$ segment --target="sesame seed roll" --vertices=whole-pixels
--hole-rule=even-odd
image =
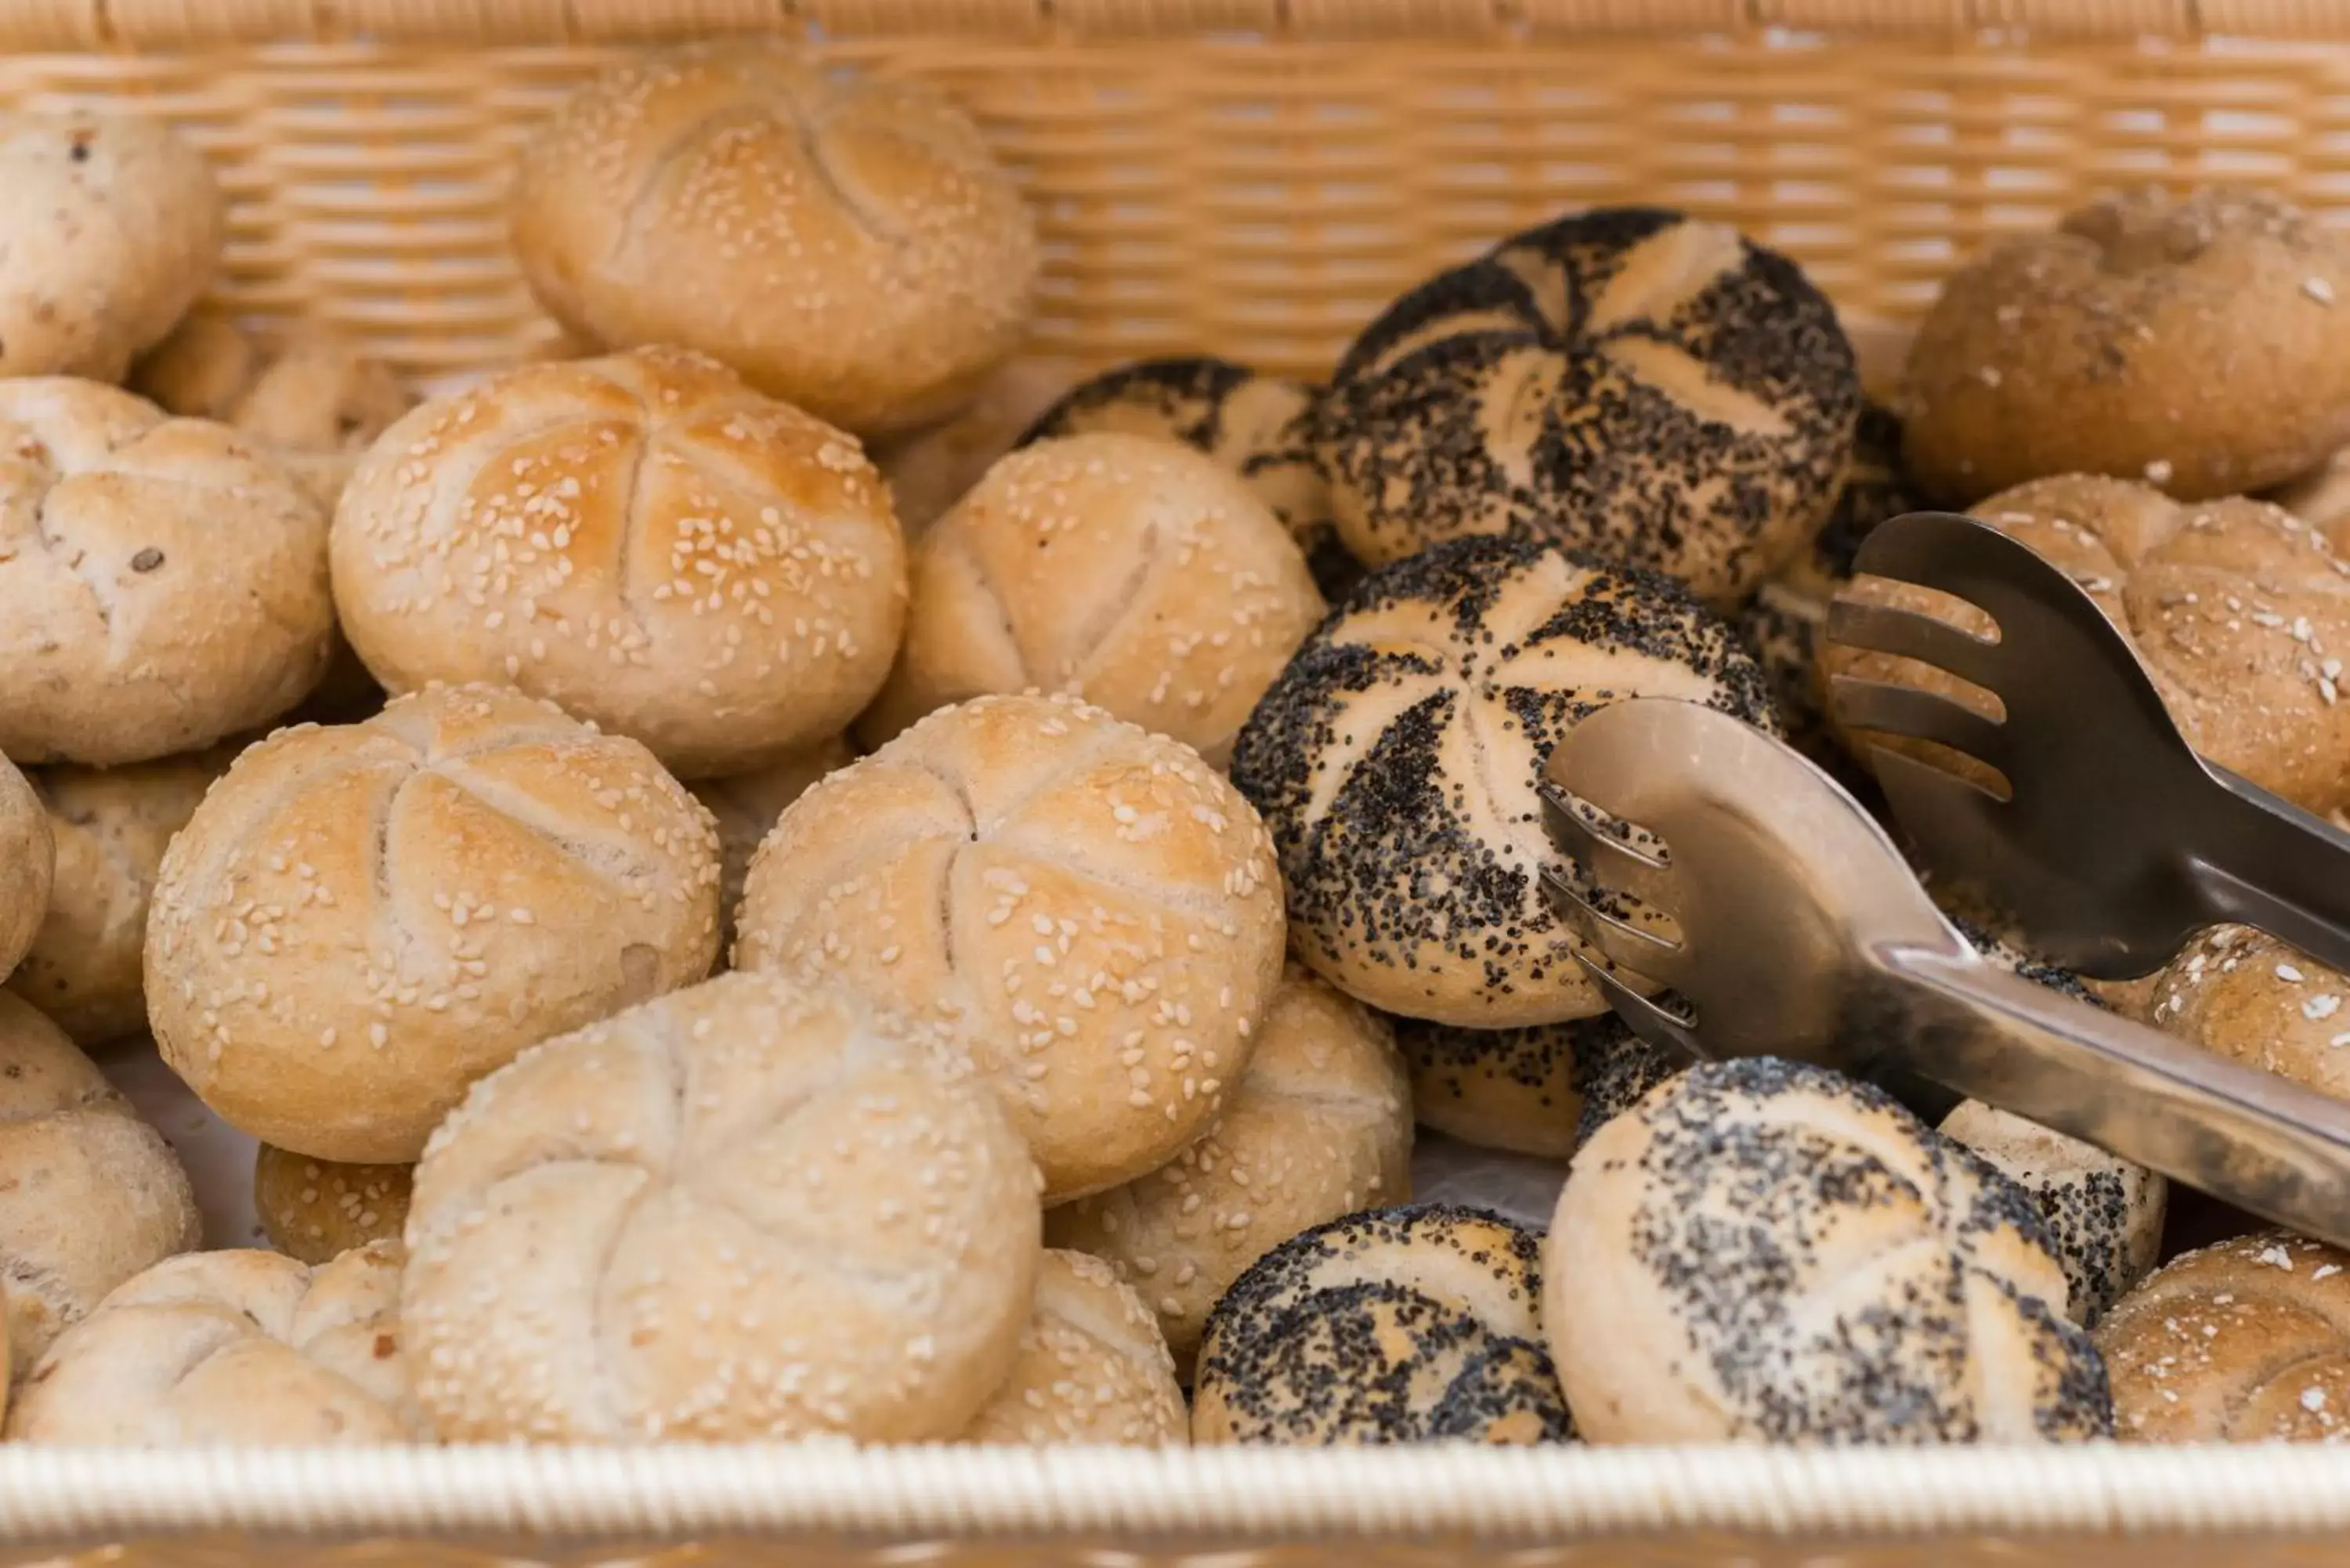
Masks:
[[[325,1263],[350,1250],[381,1241],[399,1241],[402,1234],[413,1182],[411,1165],[359,1165],[317,1160],[264,1144],[257,1147],[253,1187],[255,1211],[273,1249],[307,1263]]]
[[[635,742],[598,733],[547,704],[500,688],[437,688],[396,701],[363,724],[287,729],[242,753],[164,852],[149,919],[144,957],[151,1024],[166,1060],[216,1115],[255,1138],[317,1158],[367,1164],[411,1161],[469,1084],[533,1043],[704,976],[717,953],[719,857],[708,814]]]
[[[1287,888],[1294,946],[1308,965],[1357,999],[1400,1016],[1487,1029],[1596,1016],[1605,1005],[1573,958],[1577,940],[1541,892],[1534,871],[1559,855],[1544,828],[1534,791],[1550,752],[1575,722],[1607,703],[1642,694],[1697,701],[1777,731],[1761,670],[1725,625],[1669,579],[1519,535],[1455,539],[1372,574],[1306,641],[1251,715],[1234,751],[1232,777],[1272,828]]]
[[[1202,1133],[1246,1068],[1283,969],[1284,925],[1278,874],[1263,825],[1239,793],[1189,750],[1069,697],[986,697],[934,713],[868,757],[828,777],[790,806],[753,860],[738,924],[738,969],[826,974],[959,1035],[977,1072],[994,1085],[1035,1153],[1052,1203],[1117,1186],[1164,1165]]]
[[[1686,580],[1703,599],[1727,607],[1792,558],[1831,512],[1849,455],[1862,394],[1854,353],[1829,304],[1792,262],[1725,227],[1660,209],[1594,209],[1524,233],[1406,295],[1365,329],[1336,369],[1315,423],[1339,534],[1357,556],[1374,566],[1404,557],[1439,540],[1522,526]]]
[[[1103,1261],[1080,1252],[1050,1249],[1040,1259],[1032,1314],[1021,1334],[1012,1371],[962,1437],[968,1442],[1043,1447],[1081,1444],[1153,1448],[1188,1444],[1189,1414],[1169,1351],[1152,1313]]]
[[[753,390],[715,362],[674,349],[648,349],[590,360],[521,367],[419,408],[394,425],[359,463],[338,504],[330,542],[336,603],[350,644],[385,689],[400,693],[437,681],[504,683],[556,701],[576,716],[642,742],[681,778],[744,772],[840,732],[881,685],[901,632],[905,607],[904,548],[885,485],[852,436]]]
[[[2110,1432],[2112,1409],[2104,1367],[2087,1334],[2062,1315],[2068,1288],[2047,1229],[2030,1196],[1977,1156],[1921,1123],[1883,1092],[1811,1065],[1762,1058],[1697,1064],[1597,1131],[1574,1159],[1545,1246],[1544,1325],[1565,1395],[1587,1439],[1607,1443],[1739,1440],[1825,1444],[2076,1440]]]
[[[401,1304],[418,1398],[450,1441],[720,1441],[835,1434],[875,1441],[943,1440],[963,1433],[1014,1368],[1035,1299],[1041,1249],[1036,1170],[998,1106],[974,1085],[936,1070],[915,1034],[839,990],[736,972],[673,993],[534,1048],[479,1084],[435,1134],[416,1172]]]

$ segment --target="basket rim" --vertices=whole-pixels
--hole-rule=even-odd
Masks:
[[[867,1535],[903,1540],[977,1537],[1467,1537],[1515,1540],[1698,1531],[1795,1536],[1975,1532],[2308,1533],[2350,1529],[2350,1448],[2272,1444],[2155,1449],[2118,1445],[1835,1450],[1753,1447],[1490,1449],[1463,1444],[1369,1449],[1210,1449],[1161,1451],[856,1446],[820,1442],[753,1447],[121,1450],[0,1448],[0,1543],[218,1532],[343,1537],[525,1536],[588,1539]]]

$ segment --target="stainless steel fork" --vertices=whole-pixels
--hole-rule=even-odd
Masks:
[[[1805,1059],[1869,1078],[1919,1076],[2090,1142],[2305,1234],[2350,1246],[2350,1106],[2130,1023],[1988,963],[1937,909],[1883,829],[1830,778],[1783,743],[1711,709],[1669,700],[1639,698],[1600,710],[1570,731],[1548,763],[1541,795],[1550,832],[1566,859],[1542,870],[1546,890],[1607,960],[1673,992],[1680,1008],[1646,999],[1591,958],[1580,961],[1615,1008],[1643,1038],[1694,1056],[1773,1055]],[[1646,919],[1624,918],[1636,901]]]
[[[1856,571],[1941,591],[1976,606],[1997,624],[1990,640],[1925,613],[1839,599],[1825,629],[1829,641],[1921,661],[1992,693],[2005,711],[1997,721],[1920,687],[1836,675],[1830,698],[1846,728],[1926,740],[1981,761],[2006,778],[2009,799],[1930,763],[1881,746],[1872,747],[1878,781],[1894,816],[1936,875],[1991,898],[2039,955],[2086,975],[2124,980],[2157,970],[2205,927],[2234,921],[2260,928],[2334,968],[2350,971],[2350,835],[2198,755],[2180,733],[2133,648],[2083,589],[2026,545],[1971,517],[1921,512],[1884,522],[1860,545]]]

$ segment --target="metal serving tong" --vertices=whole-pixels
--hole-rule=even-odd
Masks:
[[[1610,964],[1669,989],[1689,1011],[1646,998],[1596,961],[1582,960],[1605,996],[1637,1033],[1697,1057],[1797,1057],[1878,1080],[1920,1077],[2093,1143],[2306,1235],[2350,1246],[2350,1106],[2073,1000],[1986,962],[1939,911],[1885,832],[1838,784],[1788,746],[1728,715],[1677,700],[1638,699],[1600,710],[1574,728],[1552,754],[1540,793],[1552,838],[1575,865],[1544,867],[1548,893]]]
[[[1828,640],[1922,661],[1992,693],[2004,707],[2004,722],[1984,718],[1948,697],[1906,685],[1836,676],[1830,699],[1846,726],[1925,740],[1981,761],[2004,776],[2012,794],[2004,801],[1954,773],[1881,746],[1874,747],[1877,775],[1894,815],[1936,876],[1987,894],[2039,956],[2085,974],[2116,980],[2146,974],[2167,961],[2201,929],[2228,921],[2256,926],[2337,970],[2350,970],[2350,835],[2197,755],[2178,731],[2136,652],[2085,591],[2026,545],[1970,517],[1920,512],[1885,521],[1860,545],[1855,570],[1943,592],[1972,604],[1997,623],[1996,641],[1909,609],[1838,600],[1827,619]]]

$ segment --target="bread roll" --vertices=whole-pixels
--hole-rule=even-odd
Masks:
[[[8,1438],[29,1442],[130,1447],[365,1445],[427,1438],[410,1397],[398,1312],[400,1254],[394,1243],[380,1242],[316,1269],[278,1254],[256,1251],[216,1251],[167,1260],[119,1287],[86,1319],[63,1335],[28,1375],[9,1420]]]
[[[2087,1334],[2062,1315],[2068,1288],[2049,1232],[2029,1196],[1982,1159],[1919,1122],[1882,1092],[1809,1064],[1747,1059],[1697,1064],[1600,1129],[1575,1158],[1545,1246],[1544,1321],[1563,1387],[1584,1437],[1599,1443],[1753,1440],[1831,1445],[2080,1439],[2110,1432],[2112,1409],[2104,1369]]]
[[[348,1251],[379,1241],[400,1240],[411,1199],[412,1167],[406,1165],[354,1165],[316,1160],[264,1144],[257,1148],[253,1188],[254,1210],[273,1249],[311,1265],[328,1262]]]
[[[38,797],[25,775],[0,755],[0,980],[8,978],[36,940],[53,898],[55,857],[54,831]]]
[[[791,806],[752,863],[738,925],[737,968],[820,972],[958,1033],[978,1072],[994,1085],[1037,1158],[1052,1203],[1115,1187],[1164,1165],[1204,1131],[1243,1072],[1282,972],[1284,937],[1278,876],[1263,826],[1242,796],[1188,750],[1064,696],[984,697],[933,715],[870,756],[825,780]]]
[[[1982,501],[1973,514],[2031,547],[2081,584],[2132,643],[2189,742],[2201,754],[2321,815],[2350,805],[2350,706],[2339,702],[2342,659],[2350,656],[2350,563],[2306,524],[2274,505],[2239,499],[2181,506],[2147,484],[2072,474],[2026,484]],[[1985,696],[1916,662],[1837,645],[1823,652],[1825,670],[1937,691],[1991,718],[1999,716]],[[1898,605],[1988,634],[1989,618],[1933,590],[1867,576],[1845,590],[1856,602]]]
[[[1563,1440],[1574,1430],[1536,1322],[1541,1281],[1537,1241],[1498,1217],[1456,1207],[1369,1210],[1302,1233],[1257,1262],[1219,1303],[1207,1325],[1195,1391],[1191,1434],[1196,1443],[1243,1442],[1329,1446],[1450,1439],[1510,1445]]]
[[[2321,1093],[2350,1100],[2350,979],[2265,933],[2241,926],[2221,926],[2204,931],[2160,971],[2147,1021],[2221,1057],[2276,1075]]]
[[[1166,1344],[1150,1310],[1101,1260],[1076,1251],[1044,1251],[1037,1273],[1035,1302],[1010,1374],[962,1436],[972,1443],[1039,1446],[1082,1444],[1157,1448],[1187,1443],[1189,1415]]]
[[[598,734],[544,702],[490,688],[439,688],[397,701],[362,725],[287,730],[242,753],[163,855],[143,950],[150,1019],[166,1060],[216,1114],[250,1136],[315,1158],[371,1164],[410,1161],[471,1083],[529,1044],[703,977],[717,952],[719,858],[708,815],[635,742]]]
[[[1400,1016],[1486,1029],[1556,1023],[1604,1012],[1603,1002],[1573,957],[1578,942],[1536,885],[1535,867],[1558,854],[1543,828],[1534,790],[1549,753],[1573,723],[1608,701],[1647,694],[1698,701],[1777,732],[1761,670],[1725,626],[1670,580],[1523,537],[1458,539],[1374,574],[1307,640],[1252,714],[1234,751],[1232,777],[1272,828],[1286,882],[1294,946],[1306,963],[1354,997]]]
[[[1159,1169],[1118,1188],[1048,1210],[1046,1241],[1107,1259],[1153,1310],[1179,1368],[1190,1371],[1210,1310],[1244,1270],[1272,1248],[1311,1227],[1367,1208],[1400,1203],[1411,1196],[1412,1110],[1402,1064],[1386,1023],[1299,969],[1286,973],[1256,1033],[1255,1049],[1229,1101],[1206,1133]]]
[[[933,88],[915,82],[848,75],[780,41],[739,37],[623,59],[576,93],[522,150],[512,201],[513,244],[525,277],[546,310],[581,337],[613,347],[671,343],[719,358],[764,390],[866,436],[915,429],[954,410],[1017,346],[1026,327],[1039,258],[1032,217],[970,119]]]
[[[1229,360],[1202,356],[1143,360],[1106,371],[1072,389],[1026,429],[1018,444],[1103,431],[1175,441],[1191,447],[1243,478],[1258,498],[1287,525],[1325,594],[1343,594],[1363,572],[1336,535],[1328,493],[1314,451],[1318,389],[1293,379],[1263,374]]]
[[[403,1305],[421,1399],[449,1440],[620,1441],[778,1438],[834,1432],[873,1441],[949,1438],[965,1430],[1012,1369],[1034,1297],[1041,1245],[1035,1169],[992,1097],[933,1070],[899,1026],[845,993],[766,976],[728,974],[541,1045],[481,1083],[438,1132],[416,1173]]]
[[[1410,1071],[1412,1106],[1421,1124],[1473,1145],[1557,1159],[1573,1152],[1582,1109],[1583,1058],[1599,1038],[1625,1032],[1613,1013],[1563,1023],[1487,1030],[1458,1027],[1405,1019],[1396,1021],[1395,1036]]]
[[[216,275],[223,244],[224,202],[205,161],[158,119],[78,111],[65,115],[0,114],[0,378],[66,375],[118,382],[134,357],[161,339]]]
[[[1581,1102],[1575,1129],[1575,1147],[1587,1146],[1603,1126],[1633,1109],[1653,1088],[1685,1071],[1690,1064],[1684,1056],[1640,1039],[1613,1013],[1574,1026],[1587,1031],[1577,1038],[1576,1058],[1581,1076]]]
[[[2266,497],[2324,534],[2339,554],[2350,544],[2350,447],[2335,451],[2324,464],[2269,493]]]
[[[509,683],[647,745],[683,777],[747,771],[840,732],[882,682],[905,613],[904,551],[884,487],[851,437],[750,389],[713,362],[670,350],[650,349],[607,358],[517,369],[405,416],[362,460],[336,514],[332,553],[336,597],[347,636],[377,679],[396,693],[440,680]]]
[[[1083,377],[1082,366],[1069,358],[1025,357],[1011,361],[988,379],[966,407],[946,421],[873,444],[871,455],[889,485],[897,515],[909,541],[915,540],[967,493],[1053,403]]]
[[[293,476],[226,426],[165,417],[154,405],[111,388],[57,377],[0,381],[0,750],[21,765],[63,761],[109,766],[192,751],[282,715],[315,686],[325,669],[335,617],[328,586],[326,521],[316,502]]]
[[[2041,1214],[2069,1285],[2065,1315],[2083,1327],[2093,1328],[2115,1303],[2154,1266],[2160,1253],[2168,1185],[2159,1174],[2018,1116],[1970,1099],[1940,1122],[1939,1131],[1974,1151],[2030,1194]]]
[[[980,695],[1039,689],[1071,692],[1146,729],[1173,736],[1221,766],[1243,720],[1326,609],[1297,546],[1243,481],[1209,459],[1167,441],[1096,433],[1041,443],[1012,453],[926,534],[913,554],[907,637],[885,687],[858,730],[868,745],[879,745],[931,711]]]
[[[155,881],[168,842],[191,818],[209,785],[233,760],[225,747],[193,755],[105,770],[68,767],[43,769],[33,777],[56,847],[57,872],[47,913],[8,985],[88,1049],[147,1031],[141,963],[144,931]]]
[[[264,337],[222,313],[199,310],[132,369],[130,387],[173,414],[213,420],[231,425],[267,448],[308,485],[323,507],[331,511],[359,454],[416,401],[394,374],[323,323],[305,323],[276,337]]]
[[[1862,393],[1852,349],[1830,305],[1790,260],[1719,225],[1647,207],[1582,212],[1525,233],[1406,295],[1363,331],[1335,370],[1317,423],[1339,533],[1355,556],[1377,566],[1443,539],[1521,528],[1684,579],[1700,597],[1726,607],[1789,561],[1829,514],[1849,456]]]
[[[786,754],[756,772],[696,782],[690,790],[715,819],[722,866],[721,890],[722,950],[733,942],[734,916],[741,900],[749,865],[758,846],[790,805],[818,781],[854,760],[856,753],[845,736],[834,736]]]
[[[2124,1297],[2100,1325],[2095,1339],[2111,1372],[2117,1435],[2124,1442],[2338,1442],[2350,1439],[2350,1254],[2276,1230],[2230,1240],[2175,1257]]]
[[[7,1280],[6,1334],[15,1367],[26,1372],[61,1331],[83,1317],[114,1287],[161,1259],[201,1244],[201,1223],[191,1185],[171,1148],[58,1029],[16,996],[0,992],[0,1276]]]
[[[2350,241],[2272,193],[2219,186],[2178,200],[2152,188],[2104,197],[2066,215],[2054,231],[2004,240],[1950,276],[1913,342],[1907,372],[1906,460],[1927,495],[1961,504],[2045,475],[2083,472],[2147,481],[2183,501],[2205,500],[2276,484],[2313,468],[2350,440]]]

